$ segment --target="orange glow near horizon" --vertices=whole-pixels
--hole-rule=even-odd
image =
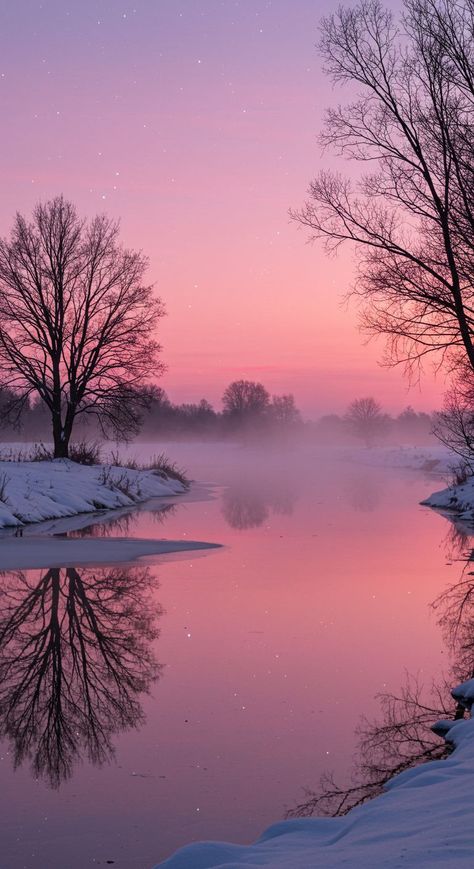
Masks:
[[[329,260],[319,245],[307,246],[305,234],[288,218],[288,208],[301,206],[309,182],[322,163],[316,139],[324,107],[336,98],[321,73],[315,47],[318,19],[332,8],[327,0],[318,7],[309,0],[244,1],[239,4],[138,0],[131,8],[106,0],[99,5],[51,1],[32,9],[27,21],[21,7],[4,9],[5,50],[0,71],[0,96],[6,132],[3,147],[4,180],[0,208],[0,232],[6,235],[16,209],[29,214],[36,201],[64,192],[86,216],[103,210],[121,219],[124,244],[142,248],[150,257],[150,276],[169,311],[160,331],[168,371],[161,382],[173,401],[193,401],[205,397],[217,405],[225,387],[234,378],[260,379],[272,393],[294,392],[297,403],[308,417],[343,409],[355,396],[374,395],[391,413],[409,404],[428,411],[440,406],[444,383],[427,372],[420,389],[409,389],[401,371],[379,368],[382,344],[365,346],[356,326],[356,310],[340,306],[353,277],[350,251]],[[24,48],[20,67],[17,50],[20,38]]]

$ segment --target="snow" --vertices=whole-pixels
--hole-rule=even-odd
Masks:
[[[474,827],[472,823],[474,808],[474,718],[438,723],[432,728],[445,734],[445,739],[455,746],[454,752],[445,760],[434,761],[406,771],[393,779],[386,787],[386,793],[355,809],[342,818],[317,818],[282,821],[273,825],[253,845],[240,845],[214,842],[203,842],[186,846],[160,865],[160,869],[225,869],[268,867],[275,869],[338,869],[345,866],[354,869],[391,869],[427,867],[471,867],[474,863]],[[474,698],[474,679],[453,690],[453,696],[469,709]]]
[[[466,482],[456,486],[450,486],[432,494],[421,503],[428,506],[457,514],[460,519],[471,521],[474,520],[474,477],[468,478]]]
[[[186,491],[182,483],[151,470],[136,470],[106,465],[83,466],[66,459],[40,462],[30,462],[0,461],[0,528],[73,516],[102,509],[112,509],[130,506],[156,497],[173,496]]]
[[[143,471],[107,465],[86,466],[63,460],[35,462],[0,461],[0,527],[1,531],[0,570],[24,569],[74,565],[128,563],[145,558],[153,559],[166,554],[219,548],[217,544],[187,540],[168,540],[115,537],[105,538],[86,537],[82,538],[53,536],[76,531],[98,522],[102,524],[138,509],[140,504],[156,499],[154,506],[158,510],[177,495],[186,491],[184,485],[178,481],[149,470]],[[208,490],[202,488],[193,495],[202,498],[209,497]]]
[[[340,457],[355,463],[375,467],[397,468],[411,470],[419,470],[431,473],[442,474],[451,471],[456,462],[452,452],[443,445],[437,444],[426,446],[382,446],[369,448],[361,447],[344,448]]]

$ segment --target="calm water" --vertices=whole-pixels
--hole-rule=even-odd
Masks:
[[[0,628],[6,636],[0,653],[2,729],[11,735],[1,744],[0,869],[83,869],[111,864],[129,869],[148,869],[183,843],[208,837],[248,842],[301,798],[304,785],[315,786],[326,768],[347,779],[354,747],[354,729],[361,714],[377,714],[376,692],[399,689],[407,670],[427,682],[449,666],[448,655],[431,601],[460,575],[447,521],[417,503],[441,483],[421,473],[385,470],[334,462],[325,454],[228,449],[177,445],[167,450],[202,481],[218,483],[211,496],[202,486],[164,511],[141,510],[116,524],[86,532],[146,537],[189,538],[222,543],[224,548],[194,557],[167,557],[136,565],[3,574]]]

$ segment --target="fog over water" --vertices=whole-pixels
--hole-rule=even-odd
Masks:
[[[222,549],[146,560],[138,564],[4,573],[0,622],[0,673],[4,674],[0,705],[2,788],[0,796],[1,869],[83,869],[112,862],[127,869],[148,869],[176,848],[192,840],[216,838],[248,843],[301,799],[303,786],[315,787],[326,768],[348,781],[359,716],[378,714],[377,691],[398,691],[408,670],[427,684],[449,668],[449,655],[431,602],[462,574],[451,523],[418,503],[443,482],[431,474],[351,463],[336,451],[295,444],[286,448],[190,443],[134,445],[129,451],[140,458],[163,450],[198,481],[190,495],[144,506],[111,522],[81,523],[75,534],[184,538],[222,543]],[[41,643],[27,683],[21,665],[32,648],[30,641],[58,614],[47,656]],[[89,709],[84,708],[84,686],[88,688]]]

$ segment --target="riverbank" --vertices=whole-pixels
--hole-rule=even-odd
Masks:
[[[474,476],[457,485],[454,485],[433,493],[427,498],[421,502],[424,505],[451,513],[455,514],[461,519],[465,521],[474,521]]]
[[[474,718],[436,723],[436,732],[443,732],[447,741],[455,747],[453,752],[446,760],[434,761],[406,771],[392,780],[386,787],[386,793],[338,818],[318,818],[283,821],[268,828],[255,844],[247,846],[213,842],[203,842],[187,846],[159,865],[160,869],[232,869],[241,865],[251,869],[265,866],[274,869],[304,869],[317,866],[332,869],[349,866],[353,869],[384,869],[452,866],[472,867],[474,851],[474,829],[471,824],[474,802],[472,784],[474,773]],[[470,711],[474,698],[474,680],[470,680],[453,690],[453,697]]]
[[[127,507],[155,498],[170,497],[183,493],[187,490],[186,484],[159,470],[143,470],[111,465],[83,465],[64,459],[48,461],[0,461],[0,528],[17,527],[46,520],[63,518],[85,513]]]
[[[456,463],[455,456],[444,445],[434,443],[429,445],[420,446],[401,445],[397,446],[354,447],[341,449],[341,459],[371,467],[378,467],[391,469],[412,470],[438,474],[449,474]]]

